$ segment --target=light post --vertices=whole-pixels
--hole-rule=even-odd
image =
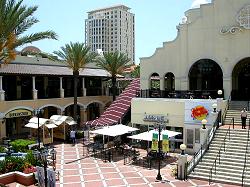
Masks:
[[[215,102],[213,105],[212,103],[213,112],[216,113],[217,111],[216,112],[217,106],[217,104]]]
[[[160,136],[161,138],[161,132],[163,124],[161,123],[159,124],[158,125],[158,135],[159,133],[158,138],[158,155],[157,153],[158,159],[158,173],[156,179],[157,180],[161,181],[162,179],[161,172],[160,174],[161,162],[161,153],[162,155],[161,151],[160,138],[161,140]]]
[[[201,121],[202,125],[202,129],[206,129],[207,120],[205,119],[204,119]]]
[[[53,148],[50,152],[53,164],[53,169],[55,172],[56,168],[56,155],[57,153],[55,149]]]
[[[186,148],[186,145],[185,144],[181,144],[180,147],[181,151],[181,155],[185,155],[185,152],[184,152]]]
[[[47,187],[48,182],[47,173],[47,159],[48,153],[47,155],[47,150],[39,150],[41,151],[36,150],[34,151],[33,152],[33,156],[34,156],[36,160],[41,160],[42,162],[42,163],[44,170],[44,183],[45,187]],[[41,180],[43,180],[42,178]]]
[[[34,113],[37,118],[38,129],[37,134],[38,145],[38,149],[40,149],[40,141],[41,143],[40,136],[40,127],[39,120],[40,116],[43,112],[43,110],[38,108],[39,109],[35,109],[34,112]]]

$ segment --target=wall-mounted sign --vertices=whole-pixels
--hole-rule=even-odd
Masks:
[[[163,122],[168,123],[168,120],[164,118],[166,117],[162,115],[148,115],[146,114],[143,120],[145,121],[152,122]]]
[[[202,120],[206,118],[208,114],[208,110],[203,106],[201,105],[200,105],[196,106],[197,107],[191,109],[192,113],[191,115],[193,119]]]
[[[32,111],[25,109],[16,109],[14,110],[13,110],[9,112],[5,115],[5,118],[12,118],[26,116],[31,116],[32,115]]]

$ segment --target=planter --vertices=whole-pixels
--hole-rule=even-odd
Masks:
[[[27,174],[21,172],[15,171],[17,172],[11,172],[4,174],[0,175],[0,183],[5,184],[5,185],[8,184],[16,182],[17,183],[21,184],[25,186],[28,186],[36,183],[36,181],[33,173]]]

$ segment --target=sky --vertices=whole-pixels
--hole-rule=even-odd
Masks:
[[[36,42],[29,44],[37,47],[44,52],[51,53],[60,50],[61,47],[70,42],[85,42],[85,20],[87,17],[87,12],[93,10],[115,5],[122,4],[131,8],[130,12],[135,14],[135,63],[139,64],[139,58],[152,56],[157,48],[162,47],[163,42],[170,41],[176,38],[177,34],[176,26],[180,23],[185,14],[185,12],[191,8],[197,8],[201,4],[209,3],[212,0],[70,0],[23,0],[24,4],[31,6],[37,5],[38,9],[34,15],[39,21],[39,23],[34,24],[25,34],[49,30],[52,30],[58,34],[58,40],[45,40]]]

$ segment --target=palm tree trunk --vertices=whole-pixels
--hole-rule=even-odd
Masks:
[[[112,77],[112,87],[113,101],[117,100],[116,99],[116,77]]]
[[[74,83],[74,104],[73,108],[74,106],[73,111],[73,115],[74,121],[78,122],[77,121],[77,89],[78,83],[77,85],[78,81],[79,71],[73,71]]]

